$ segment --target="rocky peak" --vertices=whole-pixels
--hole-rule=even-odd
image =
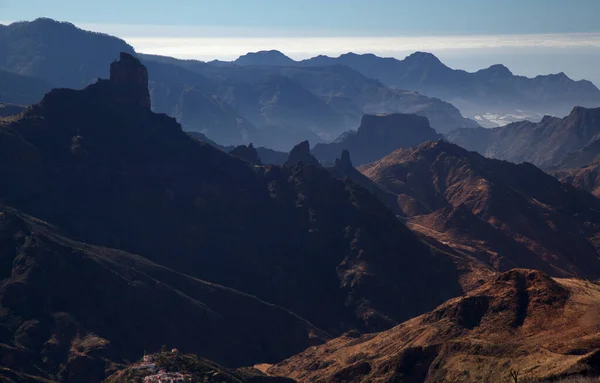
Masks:
[[[501,64],[495,64],[486,69],[482,70],[482,71],[497,77],[509,77],[513,75],[513,73],[505,66]]]
[[[284,66],[295,65],[296,63],[295,61],[281,52],[277,50],[271,50],[267,51],[263,50],[263,51],[254,52],[250,52],[246,54],[241,56],[233,62],[238,65],[256,65],[279,66]]]
[[[122,88],[119,101],[126,104],[135,104],[150,109],[151,104],[148,86],[148,73],[146,68],[138,59],[127,53],[121,51],[119,61],[113,62],[110,67],[110,82]]]
[[[336,168],[345,169],[353,168],[353,165],[351,161],[350,154],[348,150],[344,149],[341,154],[340,158],[335,160],[335,166]]]
[[[248,146],[244,145],[240,145],[233,149],[229,154],[236,156],[245,160],[255,165],[260,165],[262,164],[257,150],[256,150],[251,142]]]
[[[288,158],[284,165],[291,166],[295,164],[300,162],[309,165],[319,165],[318,161],[310,152],[310,145],[308,141],[303,141],[297,145],[291,150]]]
[[[412,61],[424,63],[433,63],[438,64],[438,63],[443,65],[439,59],[434,55],[432,53],[417,51],[412,54],[408,56],[407,56],[405,60],[410,61]]]

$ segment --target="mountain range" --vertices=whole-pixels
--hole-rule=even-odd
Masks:
[[[503,65],[497,64],[473,73],[450,68],[429,52],[416,52],[401,60],[393,58],[384,58],[369,54],[346,53],[336,58],[325,56],[320,56],[296,62],[286,57],[279,52],[265,51],[243,56],[233,62],[237,65],[287,65],[312,66],[343,65],[351,68],[392,88],[409,89],[431,97],[437,97],[458,107],[465,116],[476,119],[478,123],[486,127],[492,127],[523,119],[539,120],[544,115],[565,116],[574,106],[595,107],[600,106],[600,90],[592,83],[586,80],[574,81],[563,73],[537,76],[533,78],[515,75]]]
[[[593,161],[596,155],[600,155],[600,146],[598,140],[600,136],[600,108],[589,109],[581,107],[575,107],[567,117],[561,118],[546,116],[538,123],[524,121],[510,124],[506,126],[492,129],[486,129],[482,128],[470,130],[460,129],[446,134],[447,139],[467,149],[476,151],[486,156],[518,163],[526,161],[543,168],[566,168],[583,166]]]
[[[506,271],[512,268],[530,268],[544,271],[554,276],[584,276],[597,279],[600,274],[598,255],[600,248],[600,200],[584,191],[566,185],[532,165],[527,163],[518,165],[503,161],[488,159],[447,142],[426,142],[415,148],[399,149],[382,159],[359,168],[362,173],[387,190],[397,195],[397,202],[411,229],[446,245],[499,271]]]
[[[355,129],[364,113],[415,113],[428,117],[433,127],[443,132],[458,128],[479,126],[473,121],[465,118],[451,104],[410,91],[392,89],[346,66],[305,67],[244,66],[202,62],[147,55],[140,55],[148,69],[153,110],[173,116],[188,130],[200,132],[222,145],[254,144],[287,151],[299,141],[324,142],[332,140],[345,131]],[[0,28],[0,69],[7,72],[0,75],[3,82],[10,82],[10,94],[2,95],[1,103],[29,104],[39,101],[44,93],[55,87],[67,87],[79,89],[99,78],[107,77],[106,67],[122,52],[134,54],[133,48],[121,39],[106,35],[82,30],[69,23],[59,22],[49,19],[38,19],[31,22],[14,23]]]
[[[0,121],[0,176],[6,183],[0,194],[1,203],[32,222],[49,222],[54,228],[50,239],[60,236],[64,247],[44,242],[43,236],[17,228],[7,232],[2,273],[3,341],[12,361],[11,369],[29,374],[73,375],[72,381],[95,381],[101,366],[117,365],[164,339],[159,336],[148,342],[154,331],[161,332],[161,324],[151,330],[144,327],[129,331],[130,320],[110,318],[113,312],[120,318],[154,317],[136,299],[155,301],[145,284],[166,292],[169,285],[198,279],[240,291],[294,312],[289,327],[299,315],[297,330],[279,329],[297,340],[288,342],[290,353],[312,337],[316,340],[354,328],[372,331],[386,329],[463,292],[456,267],[443,251],[421,241],[369,192],[348,180],[338,180],[319,165],[302,165],[257,167],[188,136],[173,118],[150,111],[147,70],[132,56],[124,52],[111,66],[110,77],[80,90],[55,89],[18,117]],[[181,348],[233,366],[275,358],[286,350],[244,353],[215,353],[222,347],[214,344],[225,340],[215,331],[213,339],[202,335],[203,341],[177,341]],[[169,298],[170,311],[197,323],[200,318],[203,298],[177,285],[174,292],[193,307]],[[147,266],[137,266],[126,253],[116,261],[107,247],[145,256],[149,270],[160,266],[159,275],[183,275],[176,281],[154,282],[139,274]],[[127,295],[129,301],[98,314],[100,303],[128,286],[142,289]],[[116,273],[129,282],[111,291],[92,290],[99,298],[87,301],[89,287],[122,285],[106,279]],[[35,276],[43,270],[47,278],[62,282],[53,289],[41,289],[45,281]],[[66,339],[47,343],[64,325],[74,330]],[[45,350],[58,341],[59,355],[49,360]],[[20,343],[21,331],[31,331],[36,341]],[[181,335],[187,327],[166,315],[160,323],[176,323]],[[429,297],[405,295],[408,288],[417,288]],[[79,347],[69,347],[93,334],[97,337]],[[256,318],[275,327],[273,319],[267,314]],[[128,347],[120,347],[120,334],[127,333]],[[108,271],[84,272],[98,263]],[[255,341],[264,345],[268,342],[257,331]],[[67,322],[54,322],[57,314]],[[259,310],[248,306],[249,314]],[[79,254],[74,248],[88,249]],[[86,287],[78,285],[97,280]]]
[[[0,62],[9,86],[1,89],[0,126],[0,380],[10,382],[150,382],[163,380],[249,383],[336,382],[521,382],[599,374],[600,257],[600,229],[598,109],[576,106],[566,118],[551,117],[489,129],[478,127],[447,102],[387,85],[344,63],[295,62],[277,51],[250,53],[233,62],[203,62],[137,54],[124,41],[46,19],[0,26]],[[482,97],[501,88],[527,105],[526,96],[550,89],[565,93],[548,98],[548,104],[574,101],[569,89],[587,99],[594,98],[567,79],[556,90],[553,78],[521,79],[496,66],[478,84],[468,72],[455,87],[465,94],[476,88]],[[412,63],[406,81],[429,86],[459,75],[428,54],[418,53],[403,61],[384,61],[394,68]],[[371,56],[343,56],[372,64]],[[501,92],[492,97],[504,106]]]

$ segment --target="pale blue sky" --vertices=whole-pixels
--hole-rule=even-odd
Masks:
[[[174,0],[168,1],[140,0],[0,0],[0,20],[27,20],[41,16],[45,16],[79,23],[142,24],[254,27],[266,28],[323,29],[345,33],[374,34],[482,34],[600,32],[600,1],[596,0],[265,0]]]
[[[473,70],[499,63],[506,64],[515,74],[530,75],[564,72],[574,79],[586,78],[600,84],[600,0],[211,0],[0,0],[0,23],[47,17],[71,22],[85,29],[108,33],[123,38],[141,52],[205,60],[234,58],[249,51],[265,49],[278,49],[296,59],[325,54],[336,56],[349,51],[401,58],[417,50],[433,52],[451,67]]]

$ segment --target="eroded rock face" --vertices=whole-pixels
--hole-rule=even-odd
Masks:
[[[110,82],[122,88],[122,92],[120,95],[119,101],[123,103],[138,105],[149,109],[151,106],[150,96],[148,88],[148,73],[146,68],[138,59],[127,53],[121,52],[119,61],[113,62],[110,67]]]
[[[364,115],[360,126],[357,131],[348,132],[332,143],[316,145],[312,153],[319,161],[332,164],[342,150],[346,149],[351,153],[355,165],[358,166],[381,159],[395,150],[401,148],[407,148],[416,146],[426,141],[436,141],[442,137],[431,127],[427,118],[413,114],[396,113],[385,115]]]
[[[233,155],[243,159],[255,165],[262,165],[261,160],[259,156],[258,152],[251,142],[248,146],[244,145],[240,145],[236,147],[231,151],[229,153]]]
[[[288,158],[284,165],[291,166],[298,163],[302,163],[308,165],[319,165],[319,161],[310,153],[310,145],[308,141],[303,141],[297,145],[291,150]]]

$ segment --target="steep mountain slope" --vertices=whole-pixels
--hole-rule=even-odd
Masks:
[[[76,88],[81,88],[93,82],[99,77],[107,77],[109,64],[118,57],[119,52],[133,53],[133,48],[120,39],[108,35],[90,32],[82,30],[69,23],[60,23],[50,19],[41,18],[30,22],[17,22],[6,26],[0,24],[0,67],[12,72],[43,79],[56,86]]]
[[[111,80],[103,80],[81,91],[64,89],[54,90],[21,117],[0,126],[0,176],[7,184],[0,193],[3,202],[54,224],[74,239],[144,255],[157,263],[192,276],[240,290],[285,307],[327,331],[338,333],[350,328],[381,329],[428,310],[442,301],[461,292],[456,267],[445,255],[423,243],[370,193],[351,182],[337,180],[319,166],[257,167],[189,137],[172,118],[150,112],[144,66],[126,54],[124,59],[112,65]],[[424,294],[417,296],[406,294],[407,289],[419,289]]]
[[[0,316],[0,345],[2,349],[2,366],[17,373],[76,382],[98,382],[120,364],[136,359],[146,350],[157,350],[165,343],[187,352],[194,352],[233,367],[269,360],[276,361],[323,340],[327,336],[307,322],[284,309],[263,302],[254,297],[178,273],[153,263],[145,258],[120,251],[76,242],[58,235],[54,227],[13,209],[0,206],[0,301],[2,305]]]
[[[533,118],[550,113],[557,116],[565,116],[574,106],[595,107],[600,106],[600,90],[587,80],[573,81],[563,73],[538,76],[534,78],[513,75],[504,65],[496,65],[471,73],[461,70],[455,70],[448,67],[432,54],[423,52],[416,52],[401,60],[390,58],[383,58],[370,54],[360,55],[349,53],[336,58],[321,56],[302,61],[299,65],[313,65],[317,66],[341,64],[348,66],[372,78],[378,79],[389,86],[417,91],[428,96],[438,97],[455,105],[468,117],[477,117],[478,122],[491,126],[507,123],[523,117]]]
[[[599,138],[593,140],[582,148],[578,150],[571,152],[564,156],[560,162],[554,168],[562,169],[566,169],[584,167],[590,164],[600,161],[600,133]]]
[[[339,158],[336,159],[334,165],[327,168],[335,178],[343,179],[348,178],[354,182],[367,190],[381,201],[395,213],[398,214],[402,214],[396,195],[370,179],[357,170],[354,166],[351,160],[349,150],[344,149]]]
[[[441,141],[425,143],[414,149],[401,149],[378,161],[360,168],[365,175],[397,195],[403,211],[409,218],[409,227],[449,245],[457,250],[474,256],[501,271],[516,267],[536,268],[557,276],[572,275],[596,278],[600,275],[600,261],[597,256],[600,245],[600,200],[587,193],[564,184],[530,164],[517,165],[502,161],[487,159],[476,153],[467,151],[450,143]]]
[[[406,148],[415,146],[427,141],[437,140],[441,138],[429,124],[428,120],[424,117],[411,114],[398,114],[385,115],[364,115],[358,130],[345,133],[332,143],[316,145],[312,152],[321,162],[332,163],[343,150],[348,150],[357,165],[365,164],[380,159],[398,148]]]
[[[477,151],[486,156],[506,160],[517,163],[526,161],[543,168],[549,168],[557,165],[572,152],[580,150],[600,138],[600,108],[590,109],[575,107],[567,117],[561,119],[548,116],[544,117],[540,123],[534,123],[525,121],[511,124],[504,127],[492,129],[461,129],[448,134],[447,139],[467,149]],[[571,165],[566,164],[562,166],[570,167],[576,163],[580,166],[585,165],[580,161],[573,161]]]
[[[0,103],[25,104],[31,104],[39,102],[47,91],[48,92],[51,88],[50,84],[40,79],[16,74],[0,69]]]
[[[579,168],[575,168],[551,171],[550,173],[564,182],[580,188],[600,198],[600,162],[594,162],[588,165]]]
[[[291,377],[300,382],[427,382],[486,382],[519,381],[529,379],[558,378],[566,375],[587,374],[594,376],[599,373],[597,361],[600,354],[599,337],[597,330],[600,306],[600,286],[589,282],[575,279],[553,280],[541,272],[518,269],[503,274],[463,297],[451,300],[429,313],[413,319],[382,333],[364,335],[349,333],[324,345],[311,348],[270,368],[269,373]],[[518,379],[511,381],[511,371]]]

